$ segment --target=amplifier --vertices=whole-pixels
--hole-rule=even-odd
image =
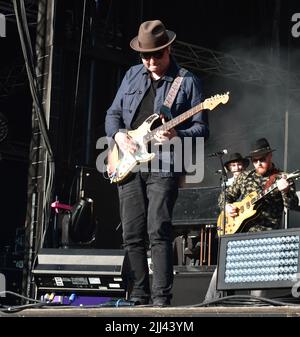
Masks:
[[[217,223],[217,219],[220,211],[218,207],[218,198],[221,192],[220,187],[205,187],[201,188],[180,188],[178,196],[173,212],[173,218],[172,222],[174,226],[186,225],[193,226],[209,224],[213,224]]]
[[[47,292],[64,293],[68,292],[81,293],[94,293],[99,295],[112,296],[124,296],[126,293],[126,285],[123,277],[126,269],[125,254],[124,250],[76,249],[41,249],[38,254],[37,264],[33,271],[35,283],[39,292]]]

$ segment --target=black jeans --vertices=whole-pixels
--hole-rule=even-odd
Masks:
[[[171,218],[173,209],[178,193],[178,177],[163,177],[156,173],[141,173],[139,172],[132,175],[129,180],[122,184],[118,185],[120,204],[120,212],[123,230],[123,240],[131,271],[129,281],[131,285],[131,298],[142,298],[147,301],[151,295],[149,283],[149,273],[147,259],[147,251],[150,242],[153,266],[152,299],[158,298],[169,299],[172,297],[171,292],[173,281],[173,257],[172,240],[173,238]]]

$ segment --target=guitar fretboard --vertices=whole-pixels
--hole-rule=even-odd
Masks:
[[[275,183],[273,184],[268,188],[262,192],[258,194],[257,195],[257,196],[251,199],[251,203],[254,204],[271,192],[275,189],[277,188],[277,184]]]
[[[268,194],[273,191],[273,190],[277,188],[277,183],[275,182],[268,188],[262,192],[257,194],[257,196],[251,199],[251,204],[254,204],[263,198]],[[289,180],[289,179],[293,179],[297,180],[299,178],[300,174],[300,170],[297,170],[292,173],[287,175],[286,179]],[[279,173],[278,178],[282,177],[281,176]]]
[[[204,109],[203,107],[203,103],[201,103],[190,109],[184,113],[174,118],[162,125],[151,131],[146,135],[144,137],[144,142],[147,143],[154,139],[154,135],[159,131],[167,131],[182,123],[183,122],[197,113]]]

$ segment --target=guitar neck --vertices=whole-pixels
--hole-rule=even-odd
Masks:
[[[146,143],[154,139],[154,135],[159,131],[168,131],[191,117],[202,110],[203,110],[203,103],[201,103],[182,114],[172,119],[164,124],[149,132],[144,138],[145,143]]]
[[[277,184],[275,183],[274,182],[271,186],[262,192],[258,194],[257,195],[256,197],[251,200],[252,204],[253,204],[259,201],[265,197],[271,192],[277,188]]]
[[[257,195],[255,198],[251,199],[251,203],[253,204],[257,202],[263,198],[268,194],[277,188],[277,183],[275,182],[268,188],[262,192],[257,194]],[[293,179],[298,180],[300,176],[300,170],[297,170],[292,173],[287,175],[285,178],[287,180]]]

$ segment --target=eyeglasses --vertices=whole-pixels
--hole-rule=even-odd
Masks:
[[[266,162],[267,156],[263,156],[265,157],[256,158],[252,158],[252,162],[255,163],[259,162],[257,161],[262,162]]]
[[[140,57],[147,60],[151,58],[152,57],[157,59],[161,59],[163,57],[165,50],[166,49],[161,49],[163,50],[159,50],[154,52],[142,52],[140,53]]]

